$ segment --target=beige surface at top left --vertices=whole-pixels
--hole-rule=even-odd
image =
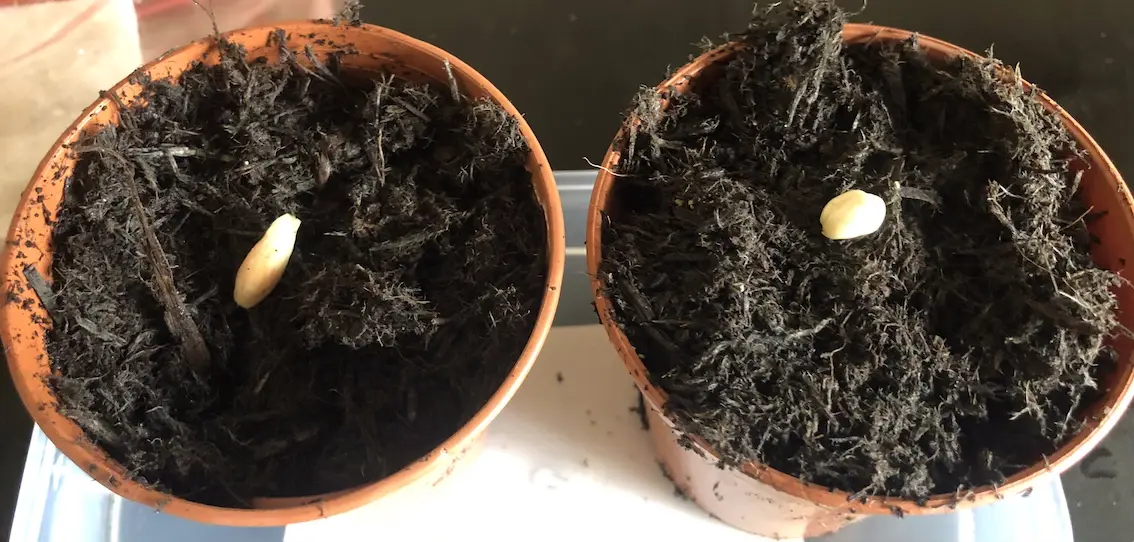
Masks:
[[[126,76],[142,62],[135,11],[131,0],[68,0],[0,7],[0,222],[6,235],[14,208],[22,191],[45,154],[58,137],[99,94]]]

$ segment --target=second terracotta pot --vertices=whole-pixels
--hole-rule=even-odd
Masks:
[[[177,498],[130,479],[125,468],[86,438],[78,425],[58,412],[58,406],[46,381],[52,370],[44,344],[49,317],[41,302],[0,304],[0,330],[14,384],[25,407],[56,447],[103,485],[120,496],[170,514],[201,522],[233,526],[274,526],[311,520],[345,512],[404,489],[425,491],[443,481],[466,456],[475,453],[487,427],[516,392],[532,366],[548,334],[558,302],[565,259],[565,232],[559,197],[548,162],[532,130],[505,96],[471,67],[441,49],[396,32],[372,25],[334,25],[328,22],[298,22],[235,31],[225,35],[229,41],[245,46],[249,58],[263,57],[272,63],[280,60],[279,47],[268,38],[278,29],[284,30],[289,50],[309,50],[323,61],[335,54],[345,71],[363,76],[390,71],[409,80],[449,85],[446,60],[459,87],[469,97],[491,99],[516,119],[530,150],[526,166],[531,175],[532,188],[544,212],[546,227],[547,278],[536,323],[523,351],[501,385],[481,409],[454,434],[416,462],[383,479],[330,494],[286,499],[254,499],[250,509],[216,507]],[[104,98],[93,103],[58,140],[39,167],[25,191],[15,213],[0,266],[8,292],[31,292],[24,270],[32,265],[45,277],[51,277],[52,216],[57,215],[66,182],[77,157],[67,148],[82,132],[116,120],[115,100]],[[195,42],[169,53],[140,69],[154,79],[178,76],[196,62],[217,62],[212,39]],[[127,79],[107,91],[127,104],[137,96],[141,87]]]
[[[618,215],[620,204],[613,192],[620,157],[619,148],[612,145],[602,164],[589,207],[587,230],[587,269],[591,277],[596,309],[612,343],[647,401],[651,436],[661,463],[673,480],[696,504],[723,521],[748,532],[776,538],[810,537],[828,533],[870,515],[947,513],[958,507],[975,507],[1025,492],[1038,483],[1067,470],[1097,445],[1118,421],[1134,396],[1134,343],[1124,336],[1112,341],[1120,359],[1117,369],[1104,381],[1105,397],[1086,410],[1084,428],[1046,461],[1012,475],[1004,485],[980,487],[959,502],[954,494],[936,495],[921,503],[906,499],[875,497],[854,501],[848,493],[809,483],[752,461],[738,469],[718,467],[719,457],[701,437],[682,434],[665,414],[667,394],[652,384],[645,365],[611,314],[614,309],[598,273],[602,259],[602,222],[604,214]],[[1091,254],[1098,265],[1130,278],[1125,262],[1134,262],[1134,204],[1126,184],[1106,154],[1072,117],[1041,92],[1036,98],[1051,112],[1059,117],[1085,154],[1076,166],[1083,172],[1079,197],[1102,217],[1090,224],[1090,231],[1099,241]],[[727,44],[695,59],[657,87],[659,93],[671,89],[682,92],[710,66],[730,60],[739,45]],[[850,24],[843,28],[844,43],[905,41],[912,36],[908,31],[870,25]],[[932,59],[942,60],[962,55],[978,58],[975,53],[930,37],[918,36],[920,45]],[[1121,325],[1134,330],[1134,287],[1128,282],[1116,291]]]

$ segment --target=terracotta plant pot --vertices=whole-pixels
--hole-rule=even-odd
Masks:
[[[613,344],[649,405],[650,432],[660,461],[678,486],[704,509],[725,522],[749,532],[766,536],[790,538],[825,534],[870,515],[947,513],[958,507],[975,507],[1025,492],[1044,479],[1066,471],[1097,445],[1118,421],[1134,395],[1134,343],[1123,335],[1112,342],[1118,353],[1119,367],[1104,381],[1105,397],[1086,410],[1084,429],[1047,459],[1011,476],[1004,485],[980,487],[958,503],[954,494],[936,495],[921,504],[909,499],[875,497],[851,500],[849,493],[809,483],[752,461],[737,469],[718,467],[718,455],[697,435],[683,435],[664,414],[668,395],[651,383],[646,367],[612,316],[613,306],[598,275],[602,254],[602,215],[619,213],[619,204],[612,191],[618,180],[612,172],[621,159],[618,150],[612,146],[605,158],[594,189],[588,214],[587,237],[587,267],[591,277],[597,312]],[[1058,116],[1086,154],[1076,167],[1083,171],[1079,197],[1102,217],[1090,224],[1090,231],[1100,241],[1093,249],[1092,258],[1102,267],[1131,278],[1125,262],[1134,262],[1134,202],[1121,176],[1105,153],[1074,119],[1043,93],[1036,97],[1051,112]],[[709,66],[731,59],[738,45],[728,43],[693,60],[656,88],[682,91]],[[912,32],[870,25],[848,24],[843,30],[844,43],[907,40]],[[919,36],[920,46],[933,58],[942,59],[965,55],[977,57],[975,53],[930,37]],[[1116,291],[1121,325],[1134,330],[1134,288],[1128,283]],[[678,442],[682,436],[692,441],[692,449]]]
[[[459,87],[471,98],[489,98],[515,117],[530,148],[527,167],[547,225],[547,277],[538,318],[526,346],[501,386],[471,420],[421,459],[379,481],[325,495],[286,499],[254,499],[252,509],[221,508],[180,499],[132,481],[124,468],[86,438],[79,427],[56,410],[58,406],[45,378],[52,372],[45,348],[47,312],[39,302],[24,308],[18,302],[0,306],[0,329],[12,378],[23,403],[44,432],[61,451],[103,485],[120,496],[170,514],[202,522],[234,526],[271,526],[300,522],[343,513],[400,490],[427,488],[442,481],[478,444],[487,427],[514,394],[530,370],[549,331],[557,305],[565,258],[564,224],[559,198],[548,162],[532,130],[508,99],[477,71],[441,49],[393,31],[372,25],[336,26],[326,22],[297,22],[235,31],[226,35],[230,41],[245,46],[248,56],[279,60],[278,46],[270,44],[269,35],[279,28],[287,33],[287,46],[294,51],[309,46],[323,60],[349,44],[359,52],[340,56],[344,69],[361,74],[376,73],[385,67],[408,79],[449,84],[444,60],[448,60]],[[64,187],[77,158],[66,148],[82,132],[117,120],[114,100],[103,98],[91,105],[55,143],[24,192],[12,223],[1,264],[8,292],[31,291],[23,269],[33,265],[44,277],[50,277],[52,258],[52,228],[49,221],[61,204]],[[198,61],[217,62],[212,40],[201,40],[171,52],[140,69],[154,78],[175,77]],[[125,79],[109,90],[127,104],[136,97],[141,87]]]

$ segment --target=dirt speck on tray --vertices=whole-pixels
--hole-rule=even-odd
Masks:
[[[120,123],[85,135],[72,149],[80,155],[54,230],[54,327],[47,341],[61,410],[136,478],[183,498],[214,505],[247,506],[252,498],[311,495],[340,490],[382,478],[416,460],[462,426],[500,386],[528,340],[542,300],[547,265],[545,222],[525,165],[529,150],[515,120],[493,103],[456,96],[449,85],[424,86],[389,76],[360,77],[340,67],[341,54],[326,62],[312,62],[309,52],[283,50],[285,63],[274,65],[249,57],[232,44],[219,43],[223,60],[217,65],[196,64],[176,80],[145,81],[141,101],[122,112]],[[247,311],[232,300],[236,270],[271,222],[287,212],[302,220],[293,254],[279,284],[264,301]]]
[[[718,64],[663,111],[655,91],[643,90],[629,113],[641,122],[625,131],[615,191],[616,208],[605,217],[601,271],[619,322],[656,381],[669,395],[668,410],[682,429],[702,436],[731,463],[753,459],[808,481],[859,494],[919,498],[997,482],[1053,452],[1081,427],[1076,414],[1100,396],[1098,378],[1113,367],[1114,353],[1104,344],[1115,325],[1114,274],[1096,267],[1089,257],[1088,211],[1074,199],[1078,180],[1068,163],[1077,151],[1062,125],[996,63],[961,58],[935,65],[911,42],[844,45],[840,37],[846,15],[828,0],[794,0],[759,9],[733,57]],[[882,197],[887,217],[876,232],[850,240],[829,240],[821,232],[820,215],[827,201],[852,188]]]

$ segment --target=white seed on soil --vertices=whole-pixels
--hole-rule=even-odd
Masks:
[[[830,239],[839,240],[851,239],[871,234],[878,230],[884,222],[886,215],[886,205],[883,199],[876,195],[855,189],[840,194],[828,202],[821,212],[820,220],[823,235]]]
[[[269,227],[262,238],[253,247],[246,256],[237,273],[233,297],[237,304],[246,309],[254,307],[270,294],[281,278],[292,253],[301,221],[290,213],[277,218]]]

